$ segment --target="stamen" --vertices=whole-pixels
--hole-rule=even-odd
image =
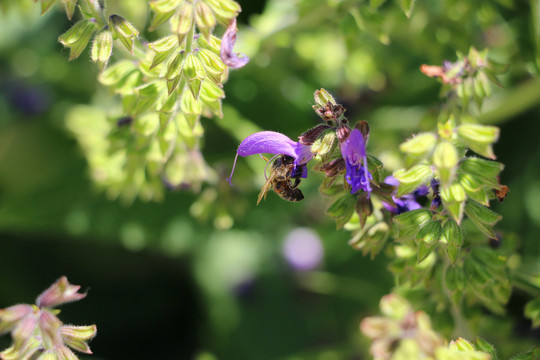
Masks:
[[[226,179],[229,183],[232,187],[233,186],[232,181],[231,183],[233,173],[234,173],[235,168],[238,156],[238,154],[237,152],[234,162],[233,167],[231,171],[231,173],[229,177],[229,178]]]
[[[363,165],[365,180],[366,178],[366,187],[367,197],[369,200],[370,194],[372,190],[370,186],[369,174],[368,169],[368,165],[366,153],[364,151],[363,159],[364,167]]]

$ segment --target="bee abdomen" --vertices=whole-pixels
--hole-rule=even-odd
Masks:
[[[279,195],[284,199],[293,202],[295,202],[300,201],[304,199],[304,196],[301,190],[297,188],[293,188],[295,189],[290,189],[289,191],[283,192]]]

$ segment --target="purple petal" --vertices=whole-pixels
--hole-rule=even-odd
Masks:
[[[220,55],[221,59],[225,65],[231,68],[236,69],[240,68],[244,66],[249,62],[249,58],[245,54],[237,53],[233,53],[233,48],[236,41],[236,35],[237,31],[236,24],[236,18],[232,19],[232,20],[222,38],[221,44]],[[240,54],[243,57],[239,57]]]
[[[309,161],[312,157],[312,155],[309,147],[293,141],[286,136],[280,133],[271,131],[261,131],[253,134],[244,139],[238,148],[238,155],[245,157],[250,155],[266,153],[273,154],[281,154],[288,155],[296,159],[295,164],[302,165]]]
[[[346,174],[345,179],[352,186],[351,193],[354,193],[361,189],[367,192],[369,197],[371,190],[370,183],[371,176],[368,171],[365,144],[362,134],[358,129],[354,129],[346,139],[341,144],[341,150],[342,156],[346,163]]]

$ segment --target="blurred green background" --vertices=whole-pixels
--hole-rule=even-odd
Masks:
[[[72,107],[91,104],[108,110],[115,101],[96,80],[99,70],[85,54],[72,63],[56,38],[71,26],[60,6],[41,18],[38,5],[29,0],[0,1],[0,255],[0,308],[33,300],[37,294],[62,275],[89,290],[86,300],[63,307],[60,319],[71,324],[98,324],[98,336],[92,341],[93,359],[367,359],[368,341],[357,331],[361,318],[377,313],[378,301],[394,286],[385,255],[367,259],[347,245],[349,232],[337,229],[325,212],[328,202],[317,190],[322,178],[314,173],[301,184],[306,200],[289,204],[272,194],[256,208],[257,194],[264,181],[264,160],[239,160],[232,189],[224,180],[232,165],[240,133],[261,129],[280,131],[293,138],[319,122],[311,108],[313,91],[324,86],[345,105],[350,121],[368,120],[372,129],[368,151],[382,159],[389,173],[402,165],[396,146],[413,133],[434,128],[440,84],[420,73],[419,65],[454,61],[456,51],[467,52],[470,46],[490,49],[491,58],[511,65],[501,80],[504,84],[482,108],[481,121],[501,126],[501,137],[494,150],[506,167],[500,182],[510,186],[509,198],[494,207],[505,217],[498,227],[502,237],[516,238],[524,267],[540,273],[540,141],[539,21],[536,1],[443,0],[434,2],[418,2],[409,20],[396,1],[387,1],[376,12],[364,1],[314,0],[241,1],[238,49],[253,58],[247,67],[232,72],[225,86],[224,119],[204,119],[204,155],[221,179],[216,186],[203,185],[200,194],[169,190],[161,203],[135,201],[131,204],[109,198],[91,183],[85,158],[65,124]],[[525,350],[540,339],[523,317],[523,305],[529,297],[517,289],[509,302],[507,315],[478,324],[479,335],[494,343],[503,357]],[[117,13],[133,21],[141,30],[147,23],[147,2],[142,0],[107,1],[109,13]],[[293,261],[307,257],[307,271]],[[2,348],[10,343],[7,336],[0,339]],[[156,39],[160,34],[146,34],[147,39]]]

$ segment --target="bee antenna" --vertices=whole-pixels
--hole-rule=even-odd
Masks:
[[[267,174],[266,173],[268,165],[277,157],[281,155],[279,154],[274,155],[270,160],[267,160],[267,163],[264,170],[264,175],[266,180],[268,180]]]

